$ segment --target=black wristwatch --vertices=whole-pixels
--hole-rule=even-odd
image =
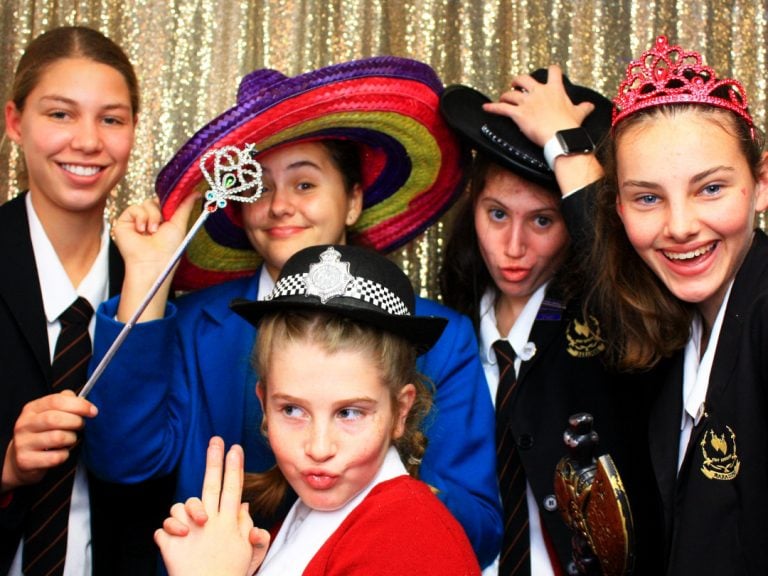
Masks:
[[[592,152],[595,146],[587,131],[582,127],[575,128],[558,131],[555,134],[544,146],[543,153],[545,160],[550,169],[554,170],[554,164],[555,160],[558,156],[565,155],[580,154]]]

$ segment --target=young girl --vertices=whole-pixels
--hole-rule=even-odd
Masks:
[[[122,261],[110,241],[104,217],[107,196],[124,175],[132,147],[139,106],[139,89],[134,69],[119,46],[95,30],[83,27],[66,27],[49,30],[31,42],[17,66],[10,99],[5,106],[5,135],[22,150],[27,190],[0,208],[0,327],[2,378],[0,408],[0,453],[3,457],[0,491],[0,574],[115,574],[120,569],[137,573],[152,573],[151,518],[138,525],[139,518],[131,513],[138,495],[134,490],[114,487],[87,476],[79,458],[78,431],[97,413],[95,406],[66,389],[84,385],[93,327],[92,310],[118,290],[122,282]],[[127,522],[126,533],[116,532],[109,518],[98,513],[108,506],[118,505]],[[68,341],[74,331],[84,346],[72,360],[56,344]],[[156,487],[142,486],[141,499],[152,498]],[[131,561],[121,552],[133,545]],[[70,308],[83,322],[70,321]]]
[[[543,145],[560,130],[579,131],[597,143],[608,133],[611,102],[592,90],[571,84],[555,66],[513,79],[511,91],[495,104],[469,87],[449,86],[441,97],[441,108],[449,123],[477,150],[467,197],[448,242],[440,281],[446,303],[473,318],[478,334],[482,361],[492,396],[496,399],[496,433],[500,486],[506,526],[498,573],[559,574],[574,571],[570,532],[563,521],[554,496],[554,470],[565,453],[563,434],[571,414],[591,412],[601,439],[599,454],[608,453],[620,460],[614,389],[599,357],[603,347],[595,317],[582,318],[579,304],[566,299],[562,289],[563,276],[575,273],[573,267],[565,264],[571,242],[561,208],[561,188],[567,191],[591,182],[603,173],[594,155],[586,148],[554,159],[545,159]],[[503,356],[511,357],[516,380],[508,389],[500,379]],[[522,484],[507,479],[518,466],[522,466]]]
[[[589,302],[602,316],[612,354],[625,369],[644,370],[656,366],[646,385],[651,396],[648,437],[655,478],[663,506],[668,574],[763,574],[768,572],[768,532],[763,516],[768,507],[768,415],[765,399],[768,370],[765,339],[768,245],[764,232],[754,229],[755,214],[768,206],[768,171],[760,137],[748,109],[745,91],[736,80],[717,77],[696,52],[688,52],[659,36],[654,46],[630,64],[616,99],[605,186],[600,190],[594,259],[595,282]]]
[[[117,320],[127,320],[175,248],[186,227],[186,217],[203,180],[197,161],[206,151],[222,146],[255,144],[264,175],[264,195],[256,202],[236,207],[235,203],[208,218],[209,226],[198,233],[179,266],[175,279],[188,289],[209,286],[167,304],[161,296],[152,303],[139,322],[90,395],[101,414],[85,430],[88,460],[99,474],[114,481],[136,481],[179,469],[176,497],[182,501],[198,492],[204,470],[204,448],[212,436],[221,436],[227,444],[244,445],[247,471],[256,472],[270,468],[275,461],[257,426],[262,412],[253,391],[257,377],[248,360],[256,330],[228,310],[229,301],[240,296],[254,300],[268,294],[287,259],[302,248],[319,244],[357,242],[387,251],[418,234],[450,203],[461,182],[461,148],[437,111],[440,82],[428,66],[409,60],[387,57],[353,61],[289,78],[274,71],[258,70],[242,79],[237,105],[211,122],[185,144],[158,177],[157,189],[164,202],[165,222],[151,203],[127,210],[114,230],[127,264],[126,280],[120,300],[111,301],[99,315],[95,354],[98,358],[123,326]],[[428,423],[429,449],[424,456],[421,475],[462,523],[483,565],[489,563],[497,552],[501,526],[494,469],[493,414],[469,320],[429,300],[417,297],[417,313],[450,318],[443,336],[432,350],[419,359],[420,370],[436,384],[435,413]]]
[[[337,245],[312,247],[299,251],[284,265],[274,290],[265,301],[234,301],[233,311],[260,327],[255,356],[260,379],[256,390],[264,411],[263,428],[276,458],[280,474],[263,476],[252,486],[260,506],[280,503],[279,493],[286,481],[299,496],[279,530],[260,569],[259,575],[385,574],[479,575],[479,567],[461,527],[425,484],[407,475],[406,466],[416,471],[426,444],[419,425],[432,404],[430,394],[416,370],[415,357],[436,343],[446,322],[443,318],[414,316],[414,297],[407,277],[389,260],[363,248]],[[155,535],[170,574],[206,574],[211,567],[221,574],[251,574],[254,537],[246,514],[240,514],[239,482],[227,482],[219,505],[220,472],[204,484],[202,503],[197,498],[173,509],[173,519]],[[217,438],[211,444],[212,465],[219,469],[223,450]],[[242,460],[237,450],[224,477],[241,474]],[[189,534],[174,537],[180,523],[189,527]],[[218,550],[222,558],[208,556],[206,547]]]

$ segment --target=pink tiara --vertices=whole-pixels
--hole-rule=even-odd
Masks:
[[[732,111],[745,120],[751,128],[755,125],[748,110],[746,93],[741,83],[734,79],[717,79],[715,71],[710,67],[703,64],[701,55],[693,51],[685,51],[679,46],[669,46],[666,36],[658,36],[653,47],[642,54],[640,58],[631,62],[627,68],[626,75],[619,88],[617,97],[613,100],[614,106],[611,126],[615,127],[622,119],[642,109],[666,104],[687,103],[707,104]]]

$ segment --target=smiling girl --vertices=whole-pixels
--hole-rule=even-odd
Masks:
[[[756,213],[768,208],[768,168],[761,138],[748,109],[745,89],[735,80],[718,77],[696,52],[686,51],[660,36],[653,47],[630,64],[614,104],[613,136],[609,152],[606,185],[599,190],[596,242],[592,257],[595,282],[589,303],[604,321],[611,355],[624,369],[641,370],[657,367],[646,377],[650,408],[648,437],[654,474],[664,511],[668,574],[762,574],[768,572],[768,532],[763,516],[768,507],[768,405],[765,401],[768,378],[766,323],[768,319],[768,238],[754,227]]]
[[[63,27],[50,30],[33,40],[18,63],[10,97],[4,108],[6,137],[18,147],[24,162],[23,178],[26,190],[0,207],[0,327],[2,379],[0,386],[0,453],[3,457],[0,500],[0,574],[113,574],[118,572],[151,573],[154,567],[150,526],[156,521],[150,518],[141,530],[132,517],[136,492],[107,485],[86,473],[79,456],[79,434],[85,419],[95,417],[97,408],[68,389],[84,385],[87,360],[69,373],[58,367],[56,343],[70,324],[68,309],[83,319],[83,329],[93,333],[92,310],[121,288],[122,260],[110,240],[104,209],[110,192],[124,176],[132,149],[139,109],[139,87],[133,67],[120,47],[101,33],[85,27]],[[105,501],[120,506],[120,513],[126,520],[126,534],[114,532],[109,520],[98,513]],[[61,488],[62,514],[36,514],[33,510],[47,510],[47,495],[54,485]],[[128,560],[121,546],[138,544]],[[153,490],[143,485],[140,498],[145,502]],[[84,357],[90,354],[90,336],[85,337]],[[58,526],[53,538],[42,526]]]

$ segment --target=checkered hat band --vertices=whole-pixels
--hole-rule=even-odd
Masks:
[[[389,314],[401,316],[406,315],[411,315],[410,311],[401,299],[384,286],[371,280],[360,277],[354,277],[347,285],[344,293],[339,296],[361,300],[373,305]],[[276,284],[273,290],[264,300],[272,300],[283,297],[307,294],[307,273],[302,273],[281,278]]]

